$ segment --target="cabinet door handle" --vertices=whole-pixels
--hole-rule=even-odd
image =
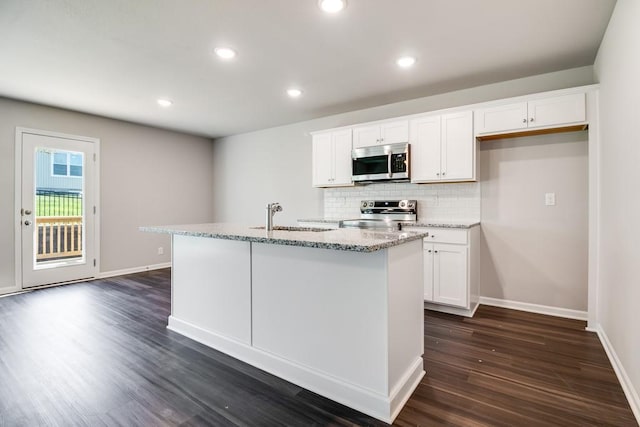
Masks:
[[[527,119],[525,118],[523,118],[522,122],[525,123],[527,123]]]
[[[433,250],[428,250],[428,253],[431,253],[432,251]]]
[[[436,253],[438,253],[438,250],[433,251]]]
[[[446,173],[444,172],[442,172],[442,176],[445,176]]]
[[[440,173],[435,174],[438,176],[440,176]]]
[[[530,119],[530,122],[534,122],[534,118],[532,116]]]

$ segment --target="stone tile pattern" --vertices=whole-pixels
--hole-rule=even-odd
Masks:
[[[429,221],[480,220],[480,207],[481,201],[480,184],[476,182],[468,183],[428,184],[394,183],[349,187],[329,188],[324,189],[324,218],[329,219],[334,218],[339,219],[358,218],[360,214],[359,207],[361,200],[390,200],[413,199],[418,200],[418,222]]]

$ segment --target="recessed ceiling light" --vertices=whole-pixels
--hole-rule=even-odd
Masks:
[[[173,102],[171,100],[165,99],[158,99],[157,101],[158,105],[159,105],[166,108],[172,106]]]
[[[396,62],[399,67],[404,68],[408,68],[414,65],[416,61],[415,57],[408,56],[404,56],[404,57],[399,58]]]
[[[219,47],[214,49],[214,51],[220,58],[225,59],[232,59],[237,55],[235,51],[232,49],[223,47]]]
[[[330,13],[336,13],[342,10],[346,7],[346,0],[319,0],[318,3],[319,7],[325,12]]]
[[[295,88],[291,88],[287,90],[287,92],[288,96],[292,98],[297,98],[301,96],[303,92],[302,91],[302,90]]]

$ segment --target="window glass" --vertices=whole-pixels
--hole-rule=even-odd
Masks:
[[[68,158],[67,153],[53,153],[53,175],[66,176],[68,175],[68,163],[67,165]]]
[[[81,177],[82,175],[83,156],[79,153],[71,153],[70,156],[70,170],[69,172],[70,176],[74,176]]]
[[[83,163],[83,153],[61,152],[54,152],[52,156],[52,174],[55,176],[61,176],[82,177]]]

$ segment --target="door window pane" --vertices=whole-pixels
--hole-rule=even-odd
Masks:
[[[68,157],[67,153],[61,153],[57,152],[53,154],[52,158],[53,160],[53,166],[52,170],[53,175],[60,176],[68,176]]]
[[[69,157],[70,161],[70,170],[69,172],[70,176],[82,177],[82,164],[83,158],[82,154],[76,153],[70,153]]]

